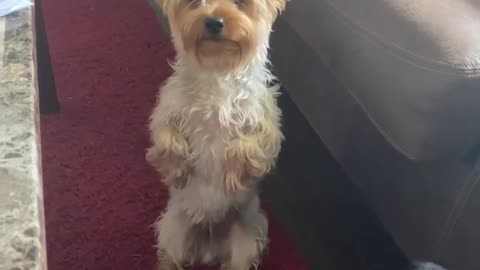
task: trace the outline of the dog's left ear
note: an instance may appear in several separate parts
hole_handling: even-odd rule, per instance
[[[175,1],[169,0],[154,0],[161,9],[165,15],[169,15],[169,13],[173,6],[174,2]]]
[[[270,7],[275,18],[279,15],[284,11],[286,6],[287,0],[267,0],[269,7]]]

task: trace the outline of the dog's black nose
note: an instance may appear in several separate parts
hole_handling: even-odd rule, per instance
[[[213,17],[211,18],[207,18],[205,24],[205,26],[207,30],[210,34],[217,35],[221,33],[223,28],[224,28],[224,22],[223,18],[217,17]]]

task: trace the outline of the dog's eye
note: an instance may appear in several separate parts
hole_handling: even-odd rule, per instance
[[[186,0],[186,1],[188,4],[188,6],[193,7],[197,6],[201,1],[202,0]]]
[[[241,6],[245,4],[246,2],[246,0],[234,0],[234,1],[237,6]]]

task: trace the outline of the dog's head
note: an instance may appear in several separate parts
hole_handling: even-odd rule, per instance
[[[203,70],[218,72],[224,71],[230,73],[240,69],[250,62],[260,48],[268,47],[268,40],[272,25],[279,13],[283,11],[287,0],[157,0],[161,6],[168,19],[175,47],[178,53],[190,59],[195,65]]]

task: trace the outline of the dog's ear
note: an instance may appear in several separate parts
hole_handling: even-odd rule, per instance
[[[287,0],[267,0],[269,7],[271,10],[275,18],[279,15],[284,11],[286,6]],[[163,0],[159,0],[161,1]]]
[[[161,9],[165,15],[168,15],[170,10],[171,10],[173,3],[176,0],[154,0],[158,5]]]

